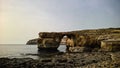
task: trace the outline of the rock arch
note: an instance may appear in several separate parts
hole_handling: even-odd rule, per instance
[[[40,32],[39,34],[39,38],[30,40],[26,43],[29,44],[36,44],[34,43],[38,44],[38,48],[42,48],[46,49],[48,48],[52,49],[50,48],[57,49],[55,48],[59,47],[61,41],[64,36],[67,36],[69,40],[68,41],[68,47],[74,46],[73,47],[73,49],[78,49],[76,48],[81,49],[77,47],[92,48],[92,49],[97,48],[102,48],[101,40],[102,41],[112,39],[117,40],[115,39],[120,39],[120,29],[118,28],[113,28],[111,29],[104,29],[88,30],[73,31],[69,32]]]
[[[68,44],[65,46],[71,47],[75,46],[75,41],[76,37],[75,39],[75,34],[67,32],[40,32],[39,35],[40,38],[38,39],[42,41],[38,41],[38,46],[39,50],[41,48],[58,48],[63,37],[66,36],[69,38],[66,40],[66,44]]]

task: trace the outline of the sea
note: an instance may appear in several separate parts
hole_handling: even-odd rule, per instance
[[[58,51],[53,52],[49,52],[45,51],[47,52],[39,51],[38,50],[37,45],[32,45],[18,44],[0,44],[0,58],[4,58],[2,57],[7,58],[29,58],[38,59],[42,57],[46,57],[46,54],[48,56],[52,54],[54,55],[62,52],[62,53],[66,52],[66,46],[64,45],[60,45],[57,50]]]

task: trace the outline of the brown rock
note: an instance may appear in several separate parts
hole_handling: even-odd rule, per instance
[[[120,38],[120,28],[110,28],[108,29],[103,29],[87,30],[76,31],[66,32],[40,32],[39,35],[39,39],[32,40],[28,41],[27,45],[28,44],[33,44],[38,43],[38,48],[47,48],[51,47],[50,48],[54,47],[56,48],[60,45],[61,39],[65,36],[69,37],[68,38],[67,43],[68,50],[70,46],[71,47],[81,47],[94,48],[92,49],[97,48],[105,48],[101,46],[103,45],[108,45],[106,40],[106,42],[102,42],[100,41],[111,39],[116,39]],[[115,46],[116,44],[112,44],[113,49],[114,48],[113,45]],[[111,42],[113,43],[113,41],[108,41]],[[110,47],[112,45],[109,45],[109,47]],[[108,48],[108,50],[109,49],[111,48]],[[119,40],[118,42],[120,42]],[[105,46],[107,47],[108,47],[108,46]]]
[[[107,40],[101,41],[101,49],[103,49],[103,51],[120,51],[120,39],[111,39]]]

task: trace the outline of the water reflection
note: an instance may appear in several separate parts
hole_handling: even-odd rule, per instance
[[[48,49],[44,50],[39,50],[38,52],[38,56],[40,57],[44,57],[42,58],[47,57],[51,57],[57,55],[64,54],[62,53],[66,52],[66,46],[64,45],[60,45],[57,50],[49,50],[51,49],[47,50]]]
[[[58,48],[59,51],[62,52],[66,52],[66,47],[67,49],[66,45],[60,45]]]
[[[34,59],[49,58],[51,58],[57,55],[63,54],[65,52],[61,52],[58,50],[39,50],[38,49],[37,54],[30,54],[32,53],[26,54],[26,55],[33,58]],[[36,56],[37,56],[37,57],[36,58]]]
[[[65,52],[66,51],[63,52],[59,50],[38,50],[36,54],[31,54],[33,53],[25,54],[31,58],[36,59],[48,58],[52,58],[58,55],[64,54]]]

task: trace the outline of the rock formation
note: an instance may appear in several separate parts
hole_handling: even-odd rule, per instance
[[[69,51],[73,52],[77,50],[76,49],[78,50],[78,53],[80,49],[86,49],[82,51],[89,51],[91,49],[93,52],[94,50],[97,51],[95,50],[96,48],[98,52],[99,48],[100,49],[104,51],[105,51],[109,45],[107,43],[109,41],[104,41],[107,40],[113,39],[112,40],[111,42],[110,40],[109,42],[114,44],[114,40],[115,41],[117,40],[115,39],[120,39],[120,28],[110,28],[108,29],[103,29],[87,30],[76,31],[64,32],[40,32],[39,34],[39,38],[37,39],[31,40],[26,43],[29,44],[34,43],[38,44],[38,48],[41,49],[41,48],[44,49],[50,48],[51,49],[58,49],[56,48],[60,45],[61,39],[65,36],[67,36],[68,40],[66,40],[66,45]],[[120,41],[117,41],[119,43],[115,43],[116,46],[117,45],[115,48],[118,47],[120,48]],[[111,45],[113,48],[111,49],[109,49],[106,51],[112,51],[114,50],[115,52],[116,48],[115,50],[114,47],[113,47],[114,45],[112,45]],[[105,43],[107,44],[105,45],[103,44]],[[120,51],[120,50],[119,48],[118,50]]]
[[[30,45],[36,45],[39,38],[34,39],[30,40],[25,44]]]
[[[120,49],[120,39],[108,39],[110,40],[105,40],[101,41],[101,49],[103,49],[105,51],[119,51]]]

